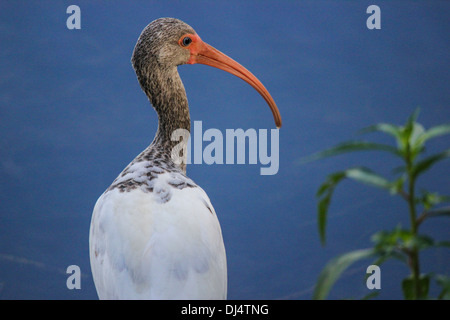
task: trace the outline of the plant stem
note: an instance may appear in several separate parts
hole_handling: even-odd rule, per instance
[[[407,148],[406,160],[407,164],[409,196],[407,200],[408,200],[409,209],[410,213],[411,229],[414,239],[417,236],[418,228],[417,216],[415,204],[415,178],[413,172],[413,162],[412,164],[409,142]],[[418,249],[415,245],[411,250],[410,255],[410,266],[414,283],[415,298],[418,299],[423,295],[421,295],[420,276],[419,253]]]
[[[417,229],[418,227],[416,218],[417,212],[416,214],[415,199],[415,183],[414,179],[411,174],[409,177],[409,193],[408,202],[410,214],[411,230],[414,236],[417,235]]]

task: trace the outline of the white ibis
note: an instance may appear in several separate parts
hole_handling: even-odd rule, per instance
[[[99,198],[93,211],[90,229],[90,261],[95,286],[100,299],[227,299],[227,270],[225,250],[220,225],[214,209],[206,193],[186,176],[186,161],[177,164],[171,157],[172,148],[180,142],[171,140],[171,133],[177,129],[190,130],[190,115],[185,90],[177,70],[177,65],[201,63],[221,69],[240,77],[256,89],[264,98],[271,108],[277,127],[281,127],[281,118],[275,102],[259,80],[241,65],[201,40],[194,30],[182,21],[171,18],[160,18],[150,23],[142,32],[133,51],[132,62],[140,85],[158,114],[159,124],[156,135],[152,143],[130,163]]]

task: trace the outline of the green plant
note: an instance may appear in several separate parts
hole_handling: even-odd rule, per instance
[[[356,167],[330,174],[317,191],[318,205],[318,225],[321,242],[325,245],[326,235],[327,213],[335,189],[340,182],[347,178],[367,185],[385,190],[391,194],[402,197],[407,202],[410,224],[409,229],[398,227],[391,231],[380,231],[372,236],[373,248],[363,249],[350,252],[333,259],[328,263],[319,276],[313,297],[315,299],[325,299],[333,285],[345,269],[358,260],[368,258],[375,258],[374,264],[379,265],[389,259],[395,258],[401,260],[409,267],[411,274],[402,281],[403,294],[405,299],[429,299],[428,292],[431,277],[443,288],[437,299],[450,299],[450,277],[444,275],[422,274],[420,270],[419,252],[425,249],[444,246],[450,248],[450,242],[444,241],[436,241],[428,235],[419,234],[419,227],[427,218],[450,215],[450,206],[442,206],[450,201],[450,197],[427,191],[417,192],[417,179],[438,162],[450,157],[450,149],[425,157],[425,143],[431,139],[450,133],[450,124],[439,125],[426,130],[421,124],[417,123],[418,109],[409,118],[404,126],[399,126],[386,123],[379,123],[363,130],[363,133],[374,132],[381,132],[395,138],[396,146],[363,141],[354,141],[343,143],[309,157],[308,160],[316,160],[349,152],[370,150],[384,152],[401,159],[403,166],[394,170],[394,179],[388,179],[365,167]]]

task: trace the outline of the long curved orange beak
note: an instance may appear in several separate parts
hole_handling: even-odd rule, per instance
[[[264,86],[253,74],[240,64],[218,50],[204,42],[196,34],[192,44],[192,45],[189,49],[191,53],[191,57],[187,63],[192,64],[198,63],[214,67],[228,72],[240,78],[250,84],[255,89],[258,91],[268,104],[272,112],[277,128],[281,128],[282,124],[281,116],[275,102],[268,91]]]

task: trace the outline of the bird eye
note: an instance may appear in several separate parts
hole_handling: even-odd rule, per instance
[[[192,39],[189,37],[184,37],[182,41],[182,45],[186,47],[187,46],[192,42]]]

